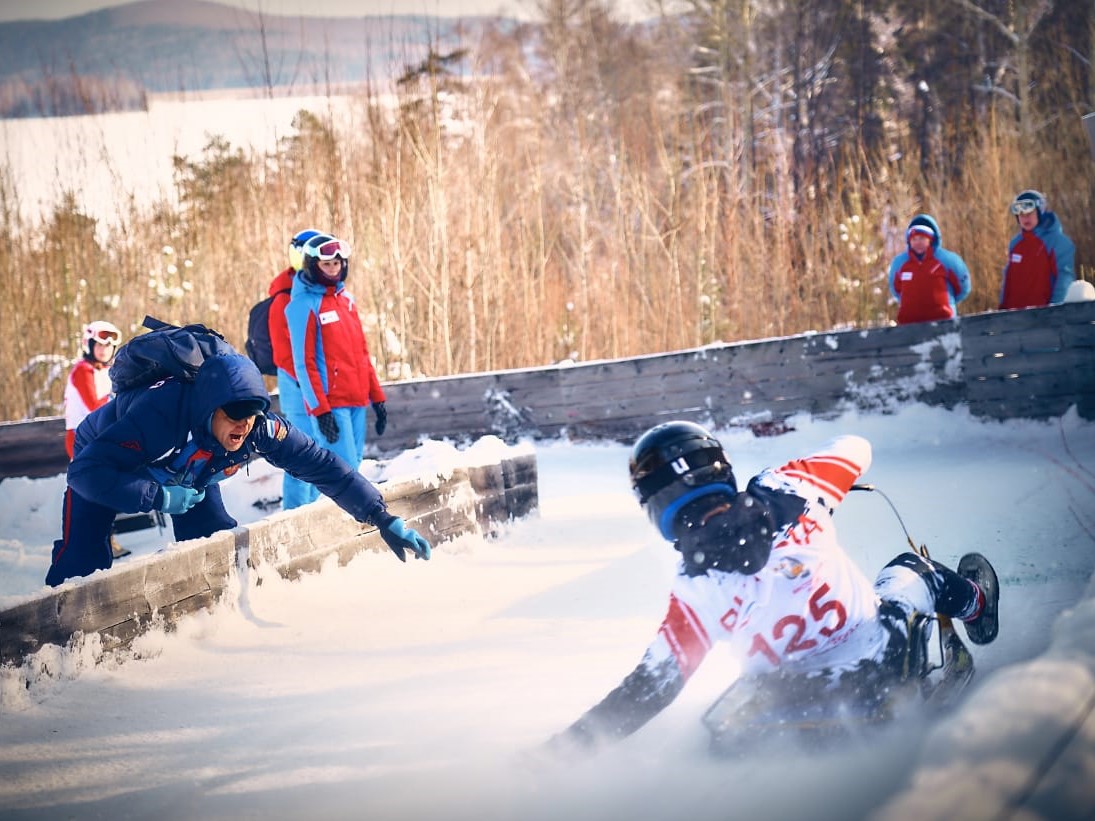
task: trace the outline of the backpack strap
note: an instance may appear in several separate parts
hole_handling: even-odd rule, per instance
[[[141,326],[149,330],[158,330],[166,328],[174,328],[179,327],[172,324],[151,316],[152,315],[145,315]]]

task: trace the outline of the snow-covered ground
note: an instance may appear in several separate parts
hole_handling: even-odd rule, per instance
[[[291,583],[270,575],[246,580],[212,612],[188,617],[172,632],[152,631],[123,654],[104,656],[93,641],[69,653],[42,652],[24,670],[7,669],[0,681],[0,814],[5,818],[175,818],[587,819],[864,818],[910,786],[910,769],[926,755],[931,722],[900,722],[872,741],[853,741],[822,756],[794,749],[753,754],[733,762],[710,759],[699,715],[728,682],[734,661],[715,652],[674,704],[633,737],[587,761],[543,762],[527,753],[596,702],[632,668],[663,615],[674,553],[651,529],[628,489],[625,445],[536,442],[541,510],[490,540],[469,536],[439,546],[429,564],[370,553]],[[991,646],[973,648],[980,670],[971,700],[995,673],[1040,654],[1050,642],[1050,627],[1085,592],[1095,559],[1095,426],[1072,415],[1050,422],[979,422],[964,412],[910,406],[888,415],[847,415],[835,421],[795,419],[793,432],[766,439],[740,431],[720,431],[740,478],[810,450],[840,432],[863,434],[875,444],[874,465],[865,477],[892,498],[913,538],[950,564],[971,549],[993,559],[1003,583],[1000,639]],[[60,480],[0,482],[0,607],[40,589],[59,519]],[[870,575],[906,546],[902,528],[880,495],[854,492],[836,514],[845,544]],[[235,477],[226,494],[241,521],[260,515],[248,502],[268,495],[276,470]],[[404,456],[424,467],[444,462],[447,445],[434,443]],[[154,531],[132,543],[138,553],[158,548]]]

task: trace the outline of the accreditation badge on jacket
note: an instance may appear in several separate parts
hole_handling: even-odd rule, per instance
[[[320,324],[323,325],[331,324],[339,321],[339,316],[336,310],[327,310],[319,313]]]

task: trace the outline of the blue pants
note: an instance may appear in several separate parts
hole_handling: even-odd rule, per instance
[[[364,456],[366,436],[366,408],[361,406],[332,408],[332,412],[338,424],[340,434],[338,440],[331,444],[321,432],[315,417],[311,417],[311,435],[318,445],[335,453],[344,459],[354,470],[358,469]]]
[[[66,488],[62,511],[62,538],[54,542],[51,565],[45,579],[47,585],[58,586],[69,578],[88,575],[97,570],[111,568],[113,561],[110,539],[116,511],[86,499],[70,488]],[[219,485],[207,486],[205,499],[183,514],[171,517],[175,542],[208,536],[218,531],[237,527],[237,522],[225,510]]]
[[[279,368],[277,375],[280,409],[281,414],[293,426],[314,437],[315,433],[314,419],[307,414],[298,382],[286,372]],[[315,501],[320,495],[318,489],[313,485],[295,478],[286,471],[283,476],[282,510],[290,510]]]

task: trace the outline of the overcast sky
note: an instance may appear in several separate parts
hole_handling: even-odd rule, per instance
[[[537,0],[212,0],[221,3],[274,14],[317,16],[361,16],[371,14],[417,13],[447,16],[466,16],[501,13],[507,16],[528,18],[536,16]],[[60,19],[111,6],[124,5],[134,0],[0,0],[0,21],[23,19]],[[636,16],[650,8],[650,0],[615,0],[615,5],[621,15]]]

